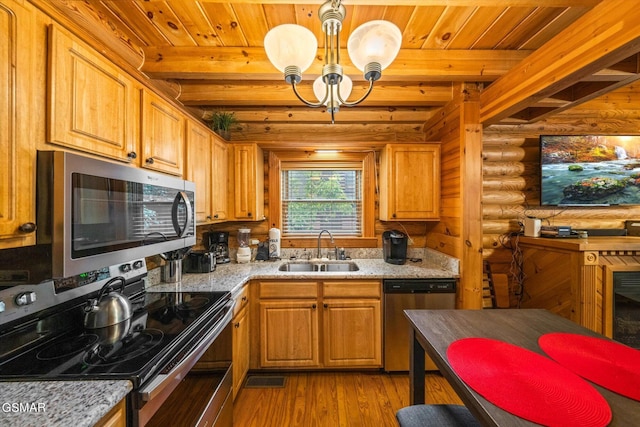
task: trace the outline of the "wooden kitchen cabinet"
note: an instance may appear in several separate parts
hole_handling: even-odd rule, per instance
[[[196,192],[195,217],[198,225],[210,222],[213,218],[212,207],[212,166],[213,148],[210,131],[204,126],[192,120],[187,120],[186,125],[186,169],[185,173],[186,179],[195,182]]]
[[[382,365],[382,329],[381,306],[381,285],[379,281],[345,281],[323,281],[323,323],[324,365],[328,367],[337,367],[358,366],[377,367]]]
[[[264,219],[264,160],[263,151],[256,143],[250,143],[246,144],[233,144],[233,162],[234,170],[233,197],[234,215],[235,219],[246,220],[254,220],[258,221]]]
[[[47,136],[48,143],[78,150],[92,154],[130,163],[137,156],[138,138],[139,94],[139,87],[132,78],[97,52],[83,44],[76,38],[55,24],[49,27],[49,52]]]
[[[179,110],[160,97],[143,88],[142,93],[141,124],[141,165],[146,168],[179,176],[183,176],[183,157],[185,137],[185,117]]]
[[[115,406],[101,419],[95,424],[95,427],[127,427],[126,416],[126,410],[125,399],[123,399]]]
[[[35,195],[34,174],[35,136],[33,130],[37,114],[25,106],[34,106],[33,85],[36,80],[34,23],[34,8],[28,3],[9,0],[0,4],[0,84],[0,168],[2,175],[0,189],[0,249],[33,245],[35,241]]]
[[[248,373],[250,360],[250,324],[249,319],[250,315],[248,293],[249,286],[245,285],[235,298],[234,315],[232,322],[233,326],[233,331],[232,338],[233,342],[232,347],[232,365],[233,387],[233,399],[235,399]]]
[[[258,282],[260,299],[260,368],[325,368],[350,367],[369,368],[382,366],[381,283],[377,281],[342,280],[338,281],[262,281]]]
[[[212,138],[213,142],[212,201],[211,199],[213,220],[214,221],[226,220],[229,216],[228,194],[229,188],[229,151],[228,144],[220,139],[217,135],[213,134]]]
[[[380,163],[380,220],[388,221],[411,220],[417,221],[424,220],[439,220],[440,200],[440,145],[436,143],[425,143],[423,144],[388,144],[382,149]]]

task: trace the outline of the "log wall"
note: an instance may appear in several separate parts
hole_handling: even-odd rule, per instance
[[[484,129],[482,153],[483,161],[482,183],[483,241],[483,257],[490,261],[493,272],[510,274],[511,306],[517,305],[518,271],[513,265],[512,250],[508,248],[516,241],[515,237],[509,237],[522,230],[522,223],[526,215],[541,218],[544,225],[569,225],[573,228],[603,229],[608,228],[624,228],[625,220],[640,219],[640,207],[540,207],[540,192],[539,135],[544,134],[607,134],[640,135],[640,101],[634,93],[639,87],[630,85],[546,120],[526,125],[493,125]]]

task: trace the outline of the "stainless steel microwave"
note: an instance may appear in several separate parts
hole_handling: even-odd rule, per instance
[[[175,177],[61,151],[39,151],[37,157],[37,245],[50,246],[52,278],[69,277],[108,266],[195,245],[195,184]]]

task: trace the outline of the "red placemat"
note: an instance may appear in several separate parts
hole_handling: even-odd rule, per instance
[[[539,345],[544,352],[557,362],[574,372],[578,375],[612,391],[640,402],[640,351],[617,342],[602,338],[568,333],[551,333],[540,336]]]
[[[577,426],[606,426],[611,420],[611,410],[606,400],[593,386],[572,372],[544,356],[518,346],[497,340],[485,338],[465,338],[452,343],[447,350],[447,357],[453,369],[467,385],[495,405],[513,414],[530,421],[547,426],[560,426],[564,427]]]

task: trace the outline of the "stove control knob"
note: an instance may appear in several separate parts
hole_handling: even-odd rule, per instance
[[[122,264],[120,267],[121,272],[126,273],[127,273],[131,271],[131,265],[127,263],[128,264]]]
[[[5,302],[1,300],[0,301],[0,313],[5,311],[6,307]]]
[[[137,270],[143,267],[143,262],[142,260],[138,260],[133,263],[133,268]]]
[[[36,293],[34,292],[25,292],[18,294],[15,299],[15,302],[17,306],[25,306],[34,303],[36,300]]]

